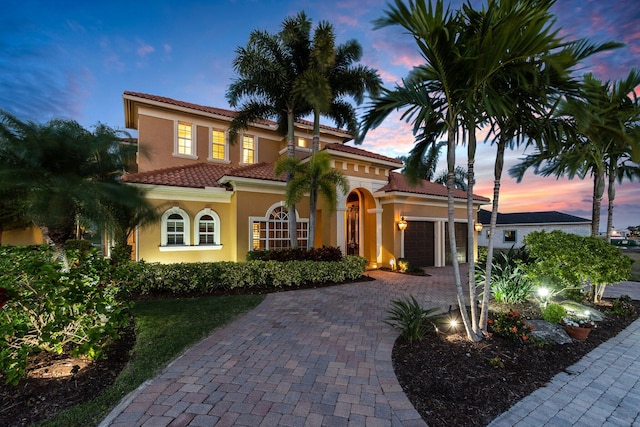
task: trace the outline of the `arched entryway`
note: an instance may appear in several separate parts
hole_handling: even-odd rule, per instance
[[[345,253],[349,255],[359,255],[368,259],[370,263],[376,263],[378,256],[377,245],[377,234],[381,221],[381,209],[377,208],[375,200],[372,195],[368,190],[361,188],[356,188],[349,193],[345,202],[345,238],[344,242]]]

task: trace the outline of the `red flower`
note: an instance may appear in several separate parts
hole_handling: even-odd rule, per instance
[[[526,335],[522,335],[521,338],[523,341],[527,341],[529,337]]]
[[[513,326],[512,329],[513,332],[516,333],[518,332],[518,330],[517,326]]]
[[[489,318],[488,318],[487,322],[488,324],[492,324],[494,323],[493,319]]]

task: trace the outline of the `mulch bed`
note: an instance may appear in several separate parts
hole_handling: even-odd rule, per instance
[[[475,344],[459,334],[430,336],[420,342],[409,343],[400,337],[395,344],[392,355],[394,368],[399,381],[408,397],[422,417],[431,427],[444,426],[485,426],[515,403],[539,388],[544,386],[556,375],[575,363],[600,344],[615,336],[638,317],[622,317],[607,313],[607,318],[593,330],[585,341],[574,341],[570,344],[538,346],[507,340],[494,335],[489,339]],[[640,313],[640,302],[633,301],[636,311]]]

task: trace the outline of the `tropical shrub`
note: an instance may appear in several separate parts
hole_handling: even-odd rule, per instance
[[[528,249],[532,262],[525,267],[527,275],[537,282],[546,283],[554,287],[557,292],[570,288],[581,288],[588,284],[592,285],[592,296],[594,302],[599,302],[604,292],[606,285],[626,280],[631,276],[631,260],[623,254],[619,249],[596,237],[584,237],[555,230],[551,232],[540,231],[528,234],[525,238],[525,244]]]
[[[494,317],[489,319],[490,331],[499,336],[509,339],[525,342],[529,340],[533,327],[525,321],[525,319],[516,311],[510,311],[508,312],[498,312]]]
[[[391,303],[391,307],[387,312],[390,316],[383,322],[400,332],[401,336],[410,342],[422,340],[430,330],[436,331],[436,323],[441,316],[436,314],[441,308],[423,309],[412,294],[409,298],[394,300]]]
[[[542,309],[542,315],[544,320],[548,322],[557,324],[561,323],[563,317],[567,316],[567,311],[562,305],[555,303],[550,303]]]
[[[0,248],[0,287],[2,291],[2,303],[0,307],[0,374],[8,384],[16,384],[25,372],[29,355],[42,351],[61,353],[65,351],[91,358],[100,358],[107,343],[118,337],[118,330],[130,321],[126,312],[128,305],[118,300],[119,289],[102,274],[108,270],[108,262],[94,251],[81,260],[77,257],[78,251],[69,251],[69,270],[64,269],[61,262],[52,261],[53,250],[46,246],[41,247]]]
[[[492,270],[490,286],[491,293],[497,302],[504,303],[517,303],[526,301],[532,291],[533,283],[527,276],[524,271],[523,267],[526,257],[525,252],[511,250],[508,252],[499,252],[494,255],[492,263]],[[476,264],[476,279],[477,283],[483,283],[486,279],[486,274],[485,265]]]

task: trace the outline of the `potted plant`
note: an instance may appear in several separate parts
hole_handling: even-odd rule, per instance
[[[572,313],[562,318],[562,323],[567,333],[571,338],[579,340],[585,340],[589,334],[592,329],[596,327],[595,322],[587,317],[580,317]]]

